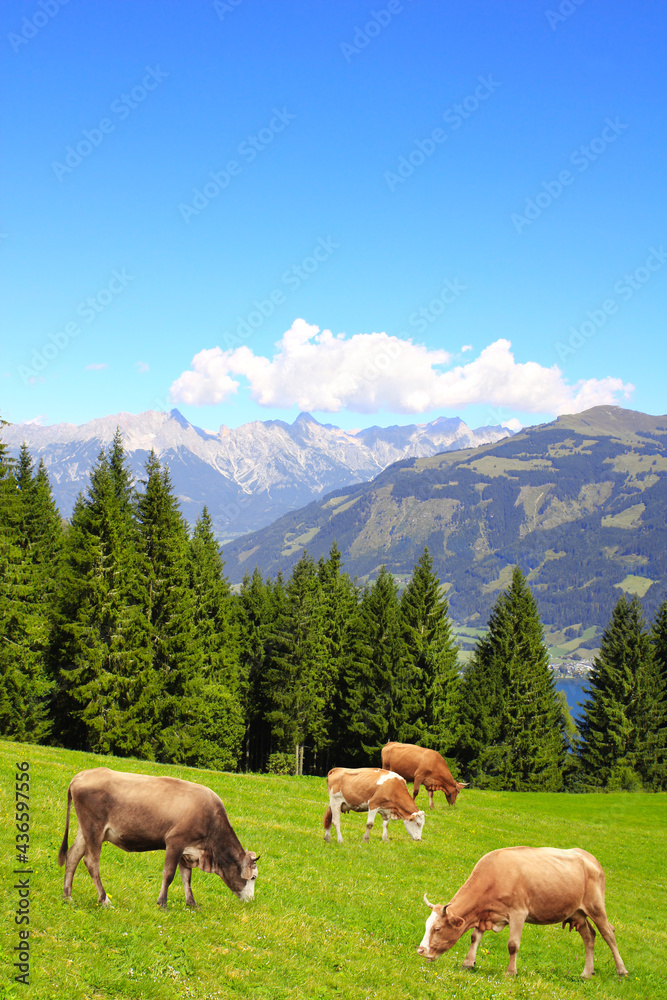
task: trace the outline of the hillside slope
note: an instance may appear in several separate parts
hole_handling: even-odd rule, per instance
[[[604,625],[621,591],[640,594],[650,614],[664,596],[667,573],[667,417],[656,417],[606,405],[527,429],[508,439],[482,447],[395,463],[369,483],[339,491],[282,518],[269,527],[224,546],[227,573],[235,583],[256,565],[267,575],[289,570],[305,548],[316,558],[326,554],[335,539],[342,551],[346,570],[362,580],[373,577],[383,563],[401,580],[408,577],[424,546],[428,546],[448,595],[453,616],[459,623],[484,624],[498,593],[509,581],[510,567],[517,562],[527,574],[545,622],[559,627]]]
[[[389,823],[389,843],[382,843],[379,819],[367,844],[362,842],[366,816],[351,813],[342,818],[343,845],[323,843],[322,818],[327,801],[325,778],[221,773],[0,741],[0,833],[6,848],[2,882],[5,917],[0,935],[0,995],[7,998],[98,1000],[223,1000],[227,998],[290,1000],[380,997],[384,1000],[438,1000],[455,995],[480,1000],[580,1000],[593,994],[582,986],[583,950],[579,936],[557,926],[524,928],[517,980],[506,977],[508,932],[486,935],[474,973],[460,968],[470,940],[468,936],[432,965],[416,955],[428,912],[421,897],[446,902],[486,851],[515,844],[581,846],[597,855],[607,875],[606,905],[630,977],[619,985],[610,951],[599,935],[595,949],[595,1000],[640,1000],[664,997],[667,906],[664,891],[664,836],[667,796],[643,794],[576,795],[465,790],[451,809],[440,799],[428,814],[421,843],[412,842],[400,821]],[[194,870],[191,881],[198,909],[187,909],[179,876],[172,882],[166,911],[156,906],[165,852],[127,853],[109,844],[103,849],[99,872],[113,905],[103,909],[83,861],[75,875],[71,904],[62,903],[63,874],[56,861],[64,830],[68,783],[77,771],[98,765],[124,771],[168,775],[206,784],[221,796],[240,842],[261,855],[254,903],[242,904],[216,875]],[[17,762],[30,764],[30,862],[28,873],[17,876],[14,776]],[[13,921],[20,901],[18,878],[30,880],[30,980],[28,989],[13,982],[20,927]],[[72,809],[68,843],[73,841],[78,822]]]

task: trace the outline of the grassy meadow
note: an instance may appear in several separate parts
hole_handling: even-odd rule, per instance
[[[420,844],[411,841],[401,822],[390,823],[390,843],[382,844],[379,817],[369,844],[362,844],[365,816],[353,814],[342,817],[344,845],[323,842],[322,819],[327,802],[325,779],[218,773],[0,742],[0,793],[2,801],[2,956],[0,998],[198,998],[380,998],[384,1000],[463,998],[490,1000],[501,998],[614,998],[650,1000],[667,997],[667,876],[666,865],[667,795],[624,794],[594,795],[523,794],[465,790],[452,810],[438,793]],[[242,904],[217,877],[194,870],[192,883],[198,909],[186,910],[178,872],[171,888],[167,912],[156,907],[164,853],[128,854],[109,844],[102,849],[101,876],[113,906],[99,908],[96,891],[82,861],[74,880],[72,903],[62,902],[63,871],[56,858],[64,830],[67,786],[76,771],[103,764],[122,770],[174,775],[202,782],[220,794],[243,846],[261,854],[254,903]],[[428,911],[421,899],[425,891],[432,901],[446,902],[467,876],[476,860],[489,849],[517,844],[585,847],[601,861],[607,876],[606,906],[629,977],[618,980],[609,948],[597,934],[595,979],[580,980],[585,954],[580,936],[557,927],[524,927],[517,979],[506,979],[508,931],[484,936],[474,972],[460,969],[470,935],[433,964],[416,956]],[[12,950],[18,942],[14,864],[14,763],[27,760],[31,770],[30,985],[13,984]],[[73,842],[77,821],[72,810],[69,844]]]

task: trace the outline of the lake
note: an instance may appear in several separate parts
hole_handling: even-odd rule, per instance
[[[567,678],[556,680],[556,689],[565,693],[569,709],[575,721],[581,717],[582,713],[582,709],[579,703],[584,701],[583,686],[587,685],[587,680],[583,678]]]

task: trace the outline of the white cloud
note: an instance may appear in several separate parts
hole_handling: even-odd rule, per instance
[[[384,409],[395,412],[420,413],[435,409],[461,408],[469,404],[487,404],[528,412],[575,413],[588,407],[629,398],[634,387],[618,378],[587,379],[570,386],[557,365],[547,368],[535,362],[516,363],[509,340],[498,339],[467,363],[446,369],[452,358],[448,352],[382,333],[334,335],[298,318],[277,344],[272,359],[255,355],[248,346],[223,351],[220,347],[203,350],[194,356],[190,370],[183,373],[170,387],[173,401],[194,405],[219,404],[239,390],[241,376],[247,381],[253,399],[263,406],[288,407],[334,412],[344,409],[368,414]]]
[[[473,345],[463,345],[461,349],[461,353],[469,352],[473,349]]]
[[[150,371],[150,366],[146,363],[142,361],[138,361],[135,365],[136,369],[139,373],[146,373]]]
[[[95,371],[104,370],[108,368],[108,364],[104,363],[92,363],[86,366],[85,370],[90,371]]]

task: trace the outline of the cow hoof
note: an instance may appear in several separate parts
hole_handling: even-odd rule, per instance
[[[104,907],[111,907],[112,905],[110,900],[108,897],[104,897],[103,899],[99,901],[100,905]]]
[[[463,962],[462,967],[464,969],[466,969],[471,970],[475,968],[475,964],[474,962],[470,963],[466,962]]]

